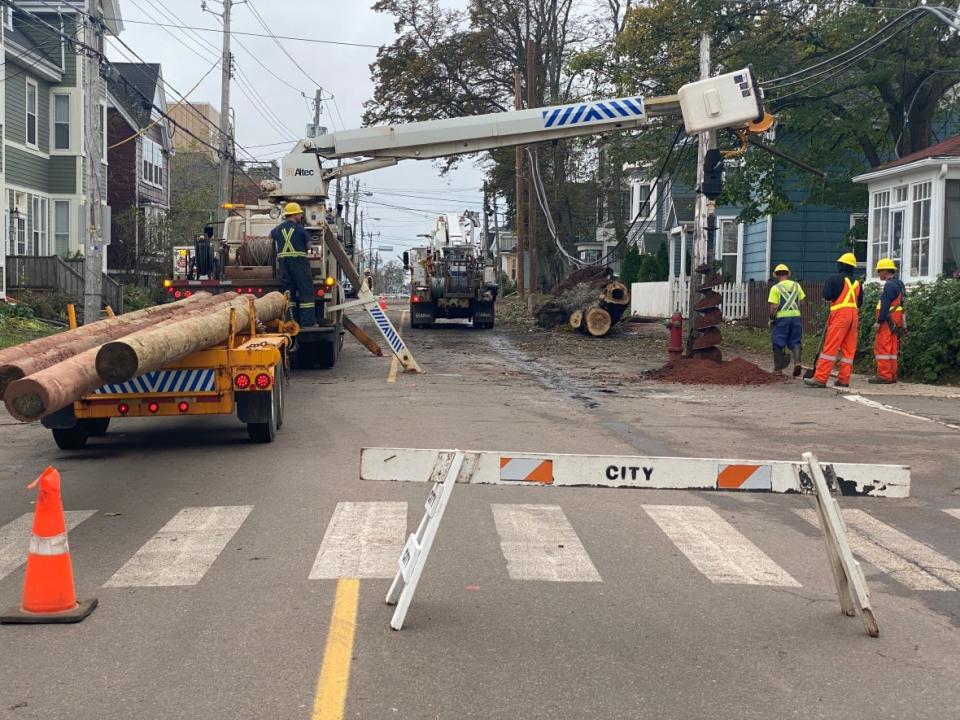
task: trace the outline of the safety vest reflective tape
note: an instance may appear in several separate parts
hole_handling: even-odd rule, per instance
[[[858,298],[860,285],[859,281],[850,282],[849,278],[844,278],[845,288],[841,301],[830,306],[830,311],[833,312],[845,308],[855,308],[859,307],[857,302]]]
[[[891,313],[899,312],[903,312],[904,308],[902,306],[902,295],[898,295],[891,304],[889,311]],[[876,309],[878,312],[881,308],[882,300],[877,302]]]
[[[284,246],[278,254],[278,257],[282,258],[291,257],[306,257],[306,252],[298,251],[293,247],[292,239],[295,232],[294,228],[280,229],[284,240]]]
[[[898,360],[898,354],[886,355],[881,355],[877,354],[874,359],[881,360]]]
[[[775,287],[779,296],[779,308],[777,312],[777,318],[792,317],[800,317],[801,313],[799,306],[801,288],[797,282],[790,280],[785,280],[778,283]]]

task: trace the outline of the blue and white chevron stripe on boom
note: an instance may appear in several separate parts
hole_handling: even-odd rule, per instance
[[[643,98],[635,97],[592,102],[559,107],[542,111],[545,128],[579,125],[597,121],[607,122],[621,118],[638,118],[644,116]]]
[[[367,307],[370,316],[373,318],[381,332],[393,350],[398,355],[403,352],[406,348],[404,343],[381,308],[377,306]]]
[[[182,370],[162,370],[148,373],[119,384],[106,385],[96,390],[94,394],[103,395],[159,393],[179,393],[210,392],[217,391],[215,370],[209,369]]]

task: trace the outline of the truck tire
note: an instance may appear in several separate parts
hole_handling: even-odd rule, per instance
[[[78,423],[77,425],[71,428],[58,428],[52,429],[53,438],[58,447],[63,450],[78,450],[84,447],[89,439],[89,435],[87,429],[82,423]]]

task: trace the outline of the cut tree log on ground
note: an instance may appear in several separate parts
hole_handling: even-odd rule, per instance
[[[63,361],[11,383],[3,400],[11,416],[25,422],[36,421],[67,406],[105,384],[96,369],[96,358],[102,346],[99,345],[72,356]],[[174,317],[169,317],[153,325],[155,331],[192,318],[203,317],[211,310],[211,305],[204,303],[182,308],[180,313]],[[237,295],[231,292],[226,301],[238,301]]]
[[[105,321],[100,321],[57,336],[61,342],[45,348],[28,343],[13,349],[20,351],[17,356],[0,365],[0,399],[4,396],[10,383],[49,367],[53,366],[89,349],[98,347],[104,343],[144,329],[152,328],[172,318],[182,319],[185,314],[199,308],[211,308],[237,297],[235,293],[212,296],[208,293],[201,293],[188,299],[124,315]],[[78,331],[96,327],[96,332],[79,333]],[[9,357],[5,352],[3,357]]]
[[[96,363],[97,372],[106,383],[121,383],[143,374],[157,370],[187,355],[216,345],[227,340],[231,332],[231,311],[235,311],[237,326],[234,330],[245,328],[250,320],[250,303],[247,297],[238,299],[200,317],[192,318],[163,327],[143,331],[103,345],[97,354]],[[281,318],[286,304],[285,296],[278,292],[272,292],[253,302],[257,322],[267,323]]]
[[[589,308],[596,306],[606,311],[610,317],[610,328],[619,321],[629,306],[630,302],[630,293],[626,285],[617,280],[609,280],[605,273],[598,273],[597,269],[590,268],[594,276],[587,275],[587,280],[576,284],[546,301],[538,307],[535,313],[537,324],[541,327],[550,328],[567,323],[574,329],[582,329],[584,315]],[[574,316],[578,311],[580,316]]]

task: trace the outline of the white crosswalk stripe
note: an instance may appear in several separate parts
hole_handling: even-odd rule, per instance
[[[25,563],[32,529],[34,513],[26,513],[0,528],[0,580]],[[64,511],[68,532],[98,512],[97,510],[77,510],[73,511]]]
[[[106,583],[104,587],[181,586],[194,585],[200,581],[240,527],[254,506],[217,506],[213,507],[186,507],[179,512],[155,535]]]
[[[698,570],[714,583],[742,584],[799,587],[799,583],[762,551],[711,508],[702,506],[644,505],[643,509]]]
[[[511,579],[564,582],[603,582],[601,577],[561,508],[556,505],[535,505],[491,504],[503,555],[507,562],[507,569]]]
[[[843,516],[848,529],[849,542],[853,552],[880,570],[910,589],[930,591],[954,591],[960,589],[960,564],[898,530],[874,518],[861,509],[848,509],[843,511]],[[798,514],[811,524],[818,525],[815,510],[797,510]]]
[[[339,502],[336,507],[327,528],[310,574],[309,579],[368,578],[391,578],[397,571],[397,563],[405,542],[407,526],[407,502]]]
[[[958,519],[960,519],[960,508],[952,508],[950,509],[944,509],[944,513],[945,512],[949,514]]]

